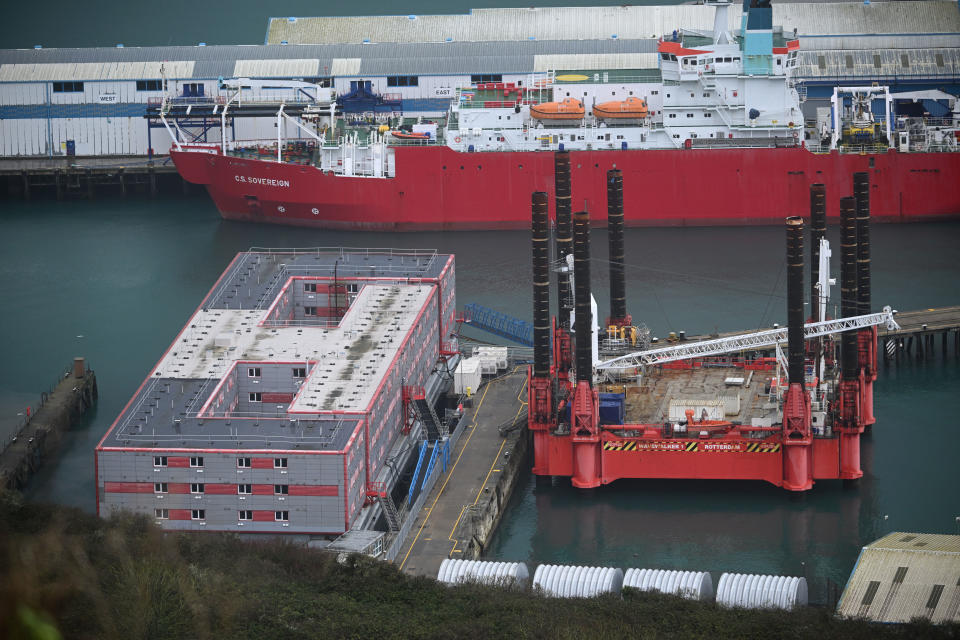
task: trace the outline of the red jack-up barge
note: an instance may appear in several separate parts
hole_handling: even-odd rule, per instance
[[[816,480],[861,478],[860,435],[874,422],[872,396],[877,367],[877,324],[895,325],[891,312],[870,314],[869,175],[854,173],[853,196],[841,198],[841,319],[825,318],[829,286],[829,244],[825,242],[826,200],[823,184],[811,184],[811,322],[804,324],[803,221],[799,216],[786,218],[788,327],[701,342],[684,342],[624,355],[623,330],[633,323],[625,308],[622,173],[614,169],[608,173],[608,221],[611,263],[611,312],[605,327],[608,338],[598,347],[590,290],[590,218],[587,212],[572,213],[568,154],[556,153],[556,252],[559,264],[573,262],[573,283],[563,273],[558,279],[559,314],[550,318],[550,257],[548,199],[543,191],[532,195],[534,363],[529,372],[529,428],[533,434],[535,475],[569,477],[576,488],[591,488],[623,478],[661,478],[763,480],[793,492],[809,491]],[[775,351],[779,357],[755,355]],[[779,350],[785,341],[788,354]]]

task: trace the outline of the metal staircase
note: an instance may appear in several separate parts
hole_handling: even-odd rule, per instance
[[[449,433],[446,424],[440,420],[431,404],[422,396],[413,398],[411,405],[417,417],[425,428],[428,434],[428,439],[434,441],[439,439],[448,437]]]
[[[399,531],[401,524],[399,514],[388,492],[384,483],[369,483],[367,493],[368,499],[373,498],[377,500],[382,510],[390,531]]]

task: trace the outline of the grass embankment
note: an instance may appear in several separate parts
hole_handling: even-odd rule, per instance
[[[331,555],[280,542],[246,543],[229,534],[164,534],[146,518],[125,515],[103,520],[70,508],[28,504],[9,494],[0,496],[0,637],[9,638],[196,638],[526,638],[655,638],[660,637],[749,638],[876,638],[957,637],[958,627],[872,625],[835,619],[824,610],[810,609],[792,613],[732,610],[663,596],[632,592],[623,599],[611,597],[588,600],[555,600],[509,590],[469,586],[447,588],[430,579],[405,576],[391,565],[355,555],[342,565]]]

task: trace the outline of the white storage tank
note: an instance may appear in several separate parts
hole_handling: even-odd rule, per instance
[[[765,575],[724,573],[720,578],[717,589],[717,603],[728,607],[793,609],[802,606],[806,606],[808,602],[808,592],[805,578],[800,577]]]
[[[533,580],[533,588],[540,588],[545,595],[556,597],[593,597],[607,593],[621,593],[623,581],[623,571],[618,568],[559,565],[539,565],[535,572]]]
[[[644,591],[655,591],[677,595],[690,599],[709,601],[713,599],[714,593],[711,575],[707,572],[658,570],[654,569],[631,569],[627,570],[624,576],[623,586],[635,588]]]
[[[467,388],[471,389],[471,393],[476,392],[482,380],[480,362],[479,358],[464,358],[460,360],[454,372],[454,392],[458,394],[467,394]]]
[[[437,578],[439,582],[452,585],[467,582],[486,584],[515,584],[525,588],[529,581],[529,573],[527,567],[524,563],[444,559],[439,570]]]

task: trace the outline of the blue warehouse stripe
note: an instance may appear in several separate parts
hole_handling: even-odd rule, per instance
[[[37,119],[80,118],[129,117],[143,117],[146,112],[147,105],[142,103],[116,103],[112,104],[45,104],[23,105],[0,105],[0,119]]]

